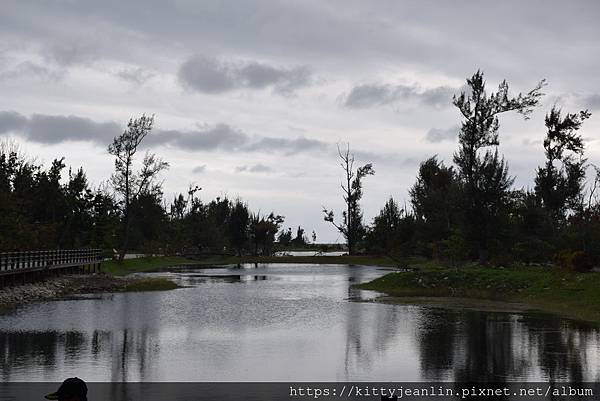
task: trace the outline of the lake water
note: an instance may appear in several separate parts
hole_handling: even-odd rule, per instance
[[[386,304],[368,301],[374,294],[349,288],[351,284],[370,280],[389,271],[364,266],[283,264],[184,270],[174,273],[156,273],[171,278],[188,287],[166,292],[122,293],[28,305],[0,317],[0,372],[3,381],[58,381],[76,375],[90,381],[323,381],[518,380],[576,380],[597,381],[600,376],[600,330],[586,324],[538,313],[512,313],[454,310],[423,306]]]
[[[347,255],[347,251],[331,251],[327,252],[317,251],[311,250],[313,251],[282,251],[276,252],[274,256],[338,256]]]

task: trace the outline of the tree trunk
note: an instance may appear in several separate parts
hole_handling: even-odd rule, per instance
[[[125,220],[123,237],[122,242],[122,246],[119,255],[119,262],[123,261],[128,248],[130,225],[130,174],[131,156],[128,155],[126,164],[125,179],[125,200],[124,218]]]
[[[122,246],[119,255],[119,262],[122,262],[128,249],[129,238],[130,224],[130,219],[128,215],[127,215],[125,219],[125,223],[123,237]]]

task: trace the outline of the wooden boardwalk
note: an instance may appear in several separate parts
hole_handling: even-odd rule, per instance
[[[52,274],[69,273],[80,273],[100,271],[102,259],[102,251],[99,249],[78,249],[74,250],[58,250],[36,251],[14,252],[6,252],[0,253],[0,287],[10,283],[24,282]]]

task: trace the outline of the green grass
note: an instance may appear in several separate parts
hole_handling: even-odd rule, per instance
[[[180,288],[177,284],[172,281],[165,278],[155,277],[147,277],[145,278],[137,279],[124,287],[124,291],[132,292],[145,291],[159,291],[170,290]]]
[[[180,257],[143,257],[145,258],[127,259],[121,262],[115,261],[107,261],[102,263],[101,271],[117,276],[123,276],[132,273],[154,271],[173,266],[194,263],[193,261]]]
[[[554,268],[515,267],[502,269],[489,267],[472,266],[456,269],[428,267],[420,271],[401,273],[391,273],[370,282],[358,285],[359,288],[378,291],[391,296],[404,297],[450,297],[483,299],[523,303],[538,309],[587,320],[600,321],[600,273],[574,273]]]

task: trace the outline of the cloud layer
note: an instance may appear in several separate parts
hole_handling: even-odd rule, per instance
[[[161,118],[144,145],[151,146],[173,166],[165,175],[165,194],[178,192],[194,180],[202,180],[203,196],[213,197],[229,191],[240,195],[257,208],[275,210],[289,217],[288,224],[314,225],[321,239],[335,241],[339,234],[322,220],[320,203],[342,207],[335,142],[349,142],[359,161],[376,163],[377,174],[365,181],[364,211],[367,222],[390,194],[401,200],[407,197],[420,161],[436,153],[450,165],[461,115],[451,104],[452,96],[477,69],[483,70],[490,89],[506,78],[514,93],[528,90],[543,77],[550,82],[542,105],[527,123],[508,114],[501,119],[502,149],[520,185],[530,185],[535,168],[544,158],[542,146],[523,147],[523,138],[538,144],[545,132],[543,117],[555,101],[568,113],[588,107],[593,114],[581,130],[587,139],[599,137],[600,77],[596,69],[600,61],[600,2],[589,0],[570,2],[521,1],[481,2],[454,0],[450,6],[435,0],[408,1],[382,0],[377,3],[353,0],[309,1],[248,0],[244,2],[108,0],[51,1],[3,0],[0,15],[0,105],[0,114],[0,135],[19,136],[34,155],[49,161],[61,152],[71,163],[84,165],[92,182],[102,182],[110,173],[112,158],[103,151],[130,116],[146,111]],[[590,162],[599,163],[600,149],[591,139],[586,150]],[[258,162],[276,172],[259,174]],[[244,174],[235,174],[236,167],[243,168]]]
[[[438,108],[451,105],[452,97],[458,89],[444,86],[422,90],[415,86],[382,84],[361,84],[353,87],[348,94],[343,97],[343,104],[347,107],[357,109],[385,105],[400,102],[417,102],[426,105]]]
[[[30,141],[45,144],[56,144],[68,141],[86,141],[104,144],[108,144],[115,136],[120,134],[121,129],[120,125],[113,122],[96,122],[90,119],[74,116],[59,116],[39,114],[33,114],[30,118],[14,111],[0,111],[0,135],[11,133],[20,134]]]
[[[429,142],[433,143],[437,143],[445,141],[453,141],[457,140],[459,131],[460,131],[460,126],[454,126],[447,129],[432,128],[426,133],[425,139]]]
[[[249,165],[237,166],[235,169],[236,172],[263,173],[273,173],[274,169],[261,163],[257,163],[259,164]]]
[[[238,89],[262,89],[271,88],[276,92],[283,94],[288,94],[301,87],[308,86],[312,82],[311,74],[308,68],[304,66],[300,67],[286,68],[279,67],[253,61],[247,62],[241,62],[227,61],[202,55],[196,55],[183,63],[178,72],[178,79],[183,86],[196,91],[206,93],[220,93]]]
[[[156,129],[146,139],[143,144],[145,147],[163,145],[190,152],[199,151],[211,152],[215,151],[280,153],[288,155],[306,152],[328,151],[330,144],[323,141],[301,137],[291,138],[250,135],[227,124],[222,123],[212,126],[208,126],[201,129],[188,131]],[[15,111],[0,111],[0,135],[13,133],[25,137],[28,141],[44,144],[55,144],[72,141],[83,141],[92,142],[101,146],[107,146],[113,138],[122,132],[121,126],[114,122],[98,122],[85,118],[74,116],[58,116],[37,114],[27,117]]]

